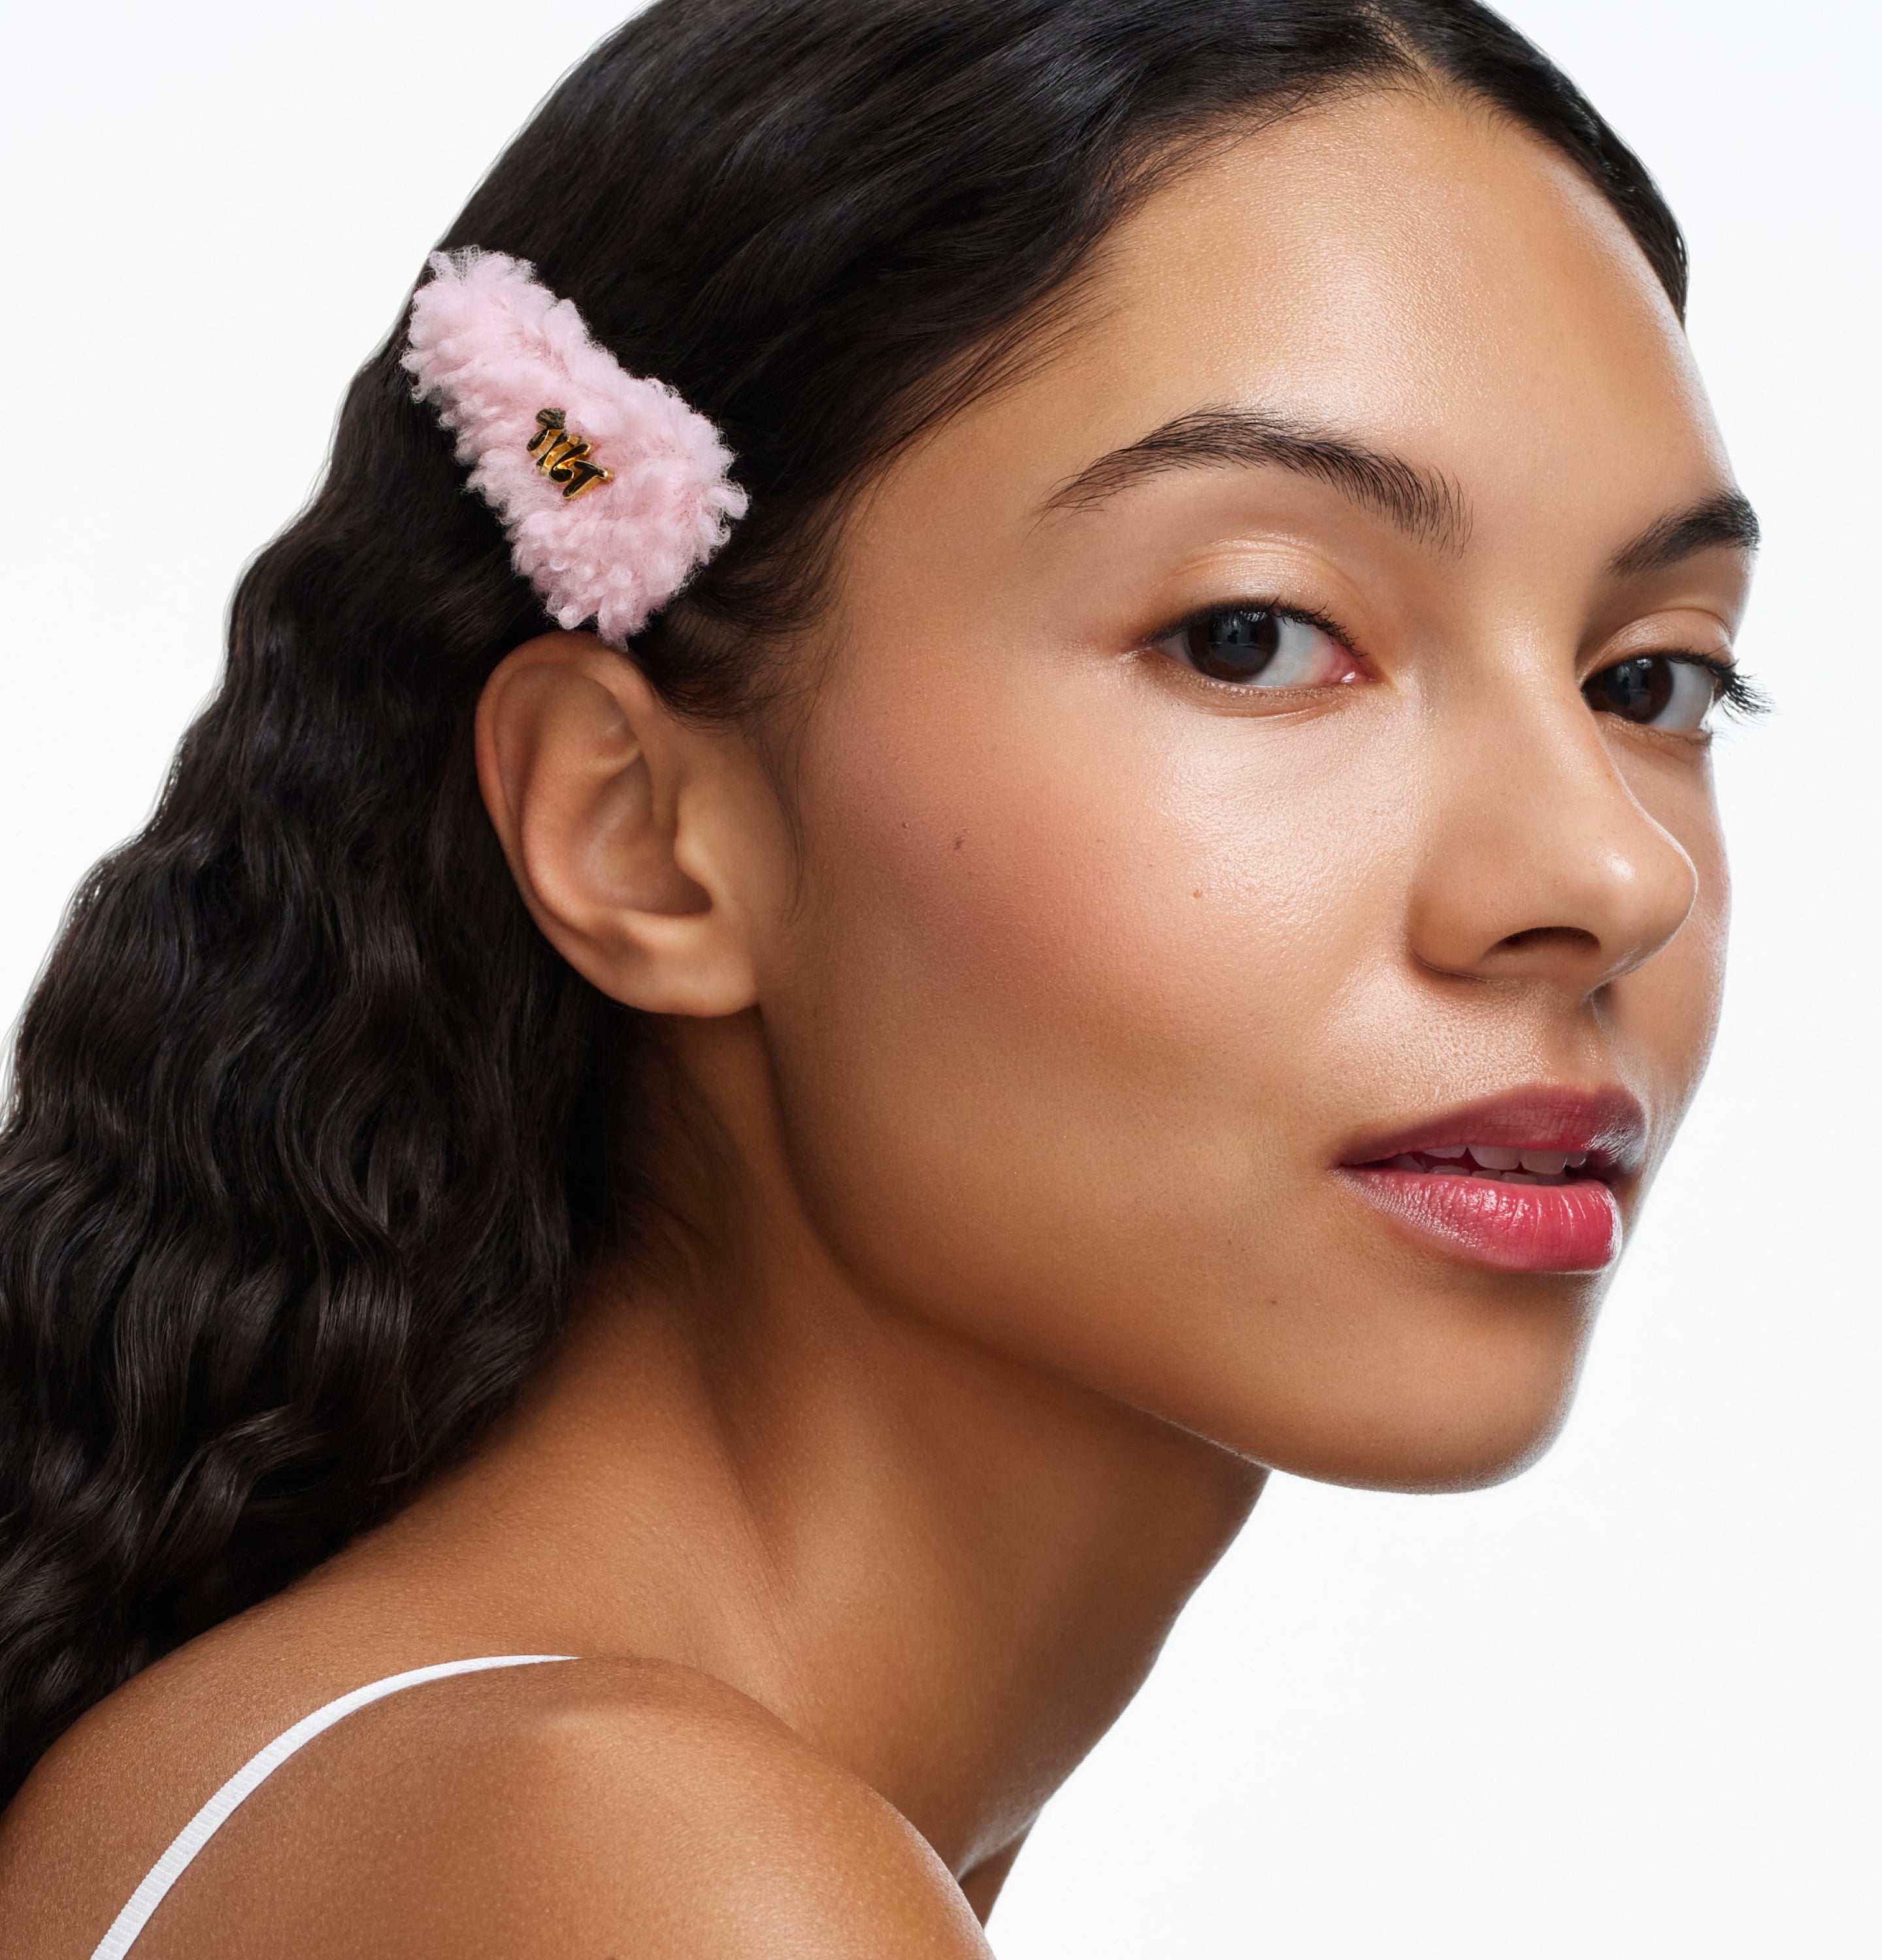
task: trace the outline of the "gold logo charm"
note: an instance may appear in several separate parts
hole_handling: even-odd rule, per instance
[[[592,445],[568,433],[564,410],[550,408],[540,410],[537,415],[537,432],[527,444],[529,453],[536,457],[538,470],[552,482],[562,485],[564,499],[573,499],[597,484],[611,481],[613,472],[589,460]]]

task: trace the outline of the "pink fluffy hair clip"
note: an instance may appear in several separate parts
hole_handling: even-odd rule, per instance
[[[748,499],[726,475],[733,460],[713,426],[662,382],[630,375],[592,338],[575,307],[537,282],[530,266],[505,254],[472,249],[431,256],[431,278],[413,298],[404,364],[414,377],[414,394],[435,404],[474,487],[495,510],[511,542],[513,559],[560,626],[571,631],[593,619],[603,640],[623,646],[721,546]]]

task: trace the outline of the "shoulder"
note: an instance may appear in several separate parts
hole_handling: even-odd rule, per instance
[[[957,1885],[918,1832],[869,1786],[814,1750],[759,1705],[717,1679],[669,1664],[582,1660],[456,1676],[388,1697],[341,1722],[260,1786],[189,1869],[139,1942],[136,1960],[210,1960],[278,1949],[308,1956],[451,1953],[454,1960],[748,1959],[887,1960],[889,1955],[986,1960],[989,1950]],[[116,1910],[148,1865],[113,1889]]]
[[[737,1960],[748,1955],[983,1957],[989,1949],[953,1877],[908,1821],[867,1784],[810,1748],[768,1712],[720,1682],[677,1667],[605,1661],[543,1669],[485,1732],[485,1740],[431,1810],[416,1851],[425,1877],[410,1870],[390,1884],[428,1951],[526,1956],[619,1952]]]

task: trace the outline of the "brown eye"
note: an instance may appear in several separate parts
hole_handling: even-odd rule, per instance
[[[1353,657],[1330,633],[1307,619],[1270,606],[1231,606],[1204,614],[1155,644],[1187,666],[1211,679],[1265,690],[1322,686],[1361,678],[1362,671]]]
[[[1677,732],[1697,732],[1720,695],[1720,682],[1712,668],[1699,660],[1650,654],[1619,663],[1591,676],[1582,688],[1584,697],[1596,712],[1613,714],[1638,725],[1655,727]]]
[[[1272,611],[1237,609],[1218,612],[1189,626],[1183,638],[1191,665],[1211,678],[1231,682],[1256,679],[1272,663],[1282,641],[1280,617]]]

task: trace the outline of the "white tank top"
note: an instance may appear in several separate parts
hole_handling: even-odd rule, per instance
[[[256,1753],[207,1801],[168,1846],[94,1951],[91,1960],[123,1960],[171,1887],[224,1822],[263,1780],[307,1743],[354,1711],[404,1689],[449,1676],[492,1669],[570,1659],[568,1656],[526,1655],[477,1658],[433,1665],[398,1674],[359,1688],[317,1708]]]

